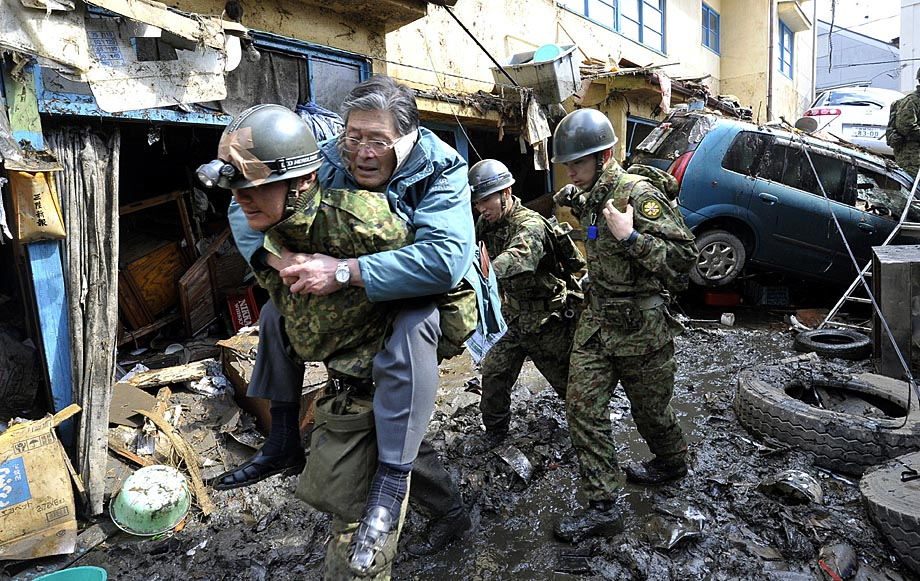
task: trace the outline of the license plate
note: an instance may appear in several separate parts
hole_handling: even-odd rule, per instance
[[[885,128],[874,126],[849,126],[848,130],[850,137],[862,138],[879,139],[884,136]]]

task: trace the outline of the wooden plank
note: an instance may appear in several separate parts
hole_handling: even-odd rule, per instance
[[[195,15],[198,18],[190,18],[168,10],[166,5],[152,0],[94,0],[93,4],[107,9],[134,20],[163,29],[182,38],[198,43],[202,43],[217,50],[224,50],[224,44],[223,29],[215,18]]]
[[[182,191],[174,191],[169,193],[126,204],[119,206],[119,215],[124,216],[142,210],[160,205],[177,199],[182,195]]]
[[[142,328],[133,330],[125,330],[124,335],[119,338],[118,343],[118,347],[144,336],[181,318],[180,313],[172,313]]]
[[[133,262],[124,269],[130,276],[136,286],[140,300],[146,307],[150,314],[155,317],[175,306],[178,301],[178,290],[177,281],[186,269],[187,262],[178,242],[172,242]]]
[[[150,370],[138,373],[123,382],[139,388],[147,388],[190,381],[196,381],[201,379],[207,375],[208,369],[206,361],[202,360],[184,365],[177,366],[161,369]]]
[[[26,245],[31,267],[34,291],[39,312],[42,340],[51,384],[53,412],[61,411],[73,403],[72,382],[72,372],[70,358],[70,337],[63,269],[61,261],[60,245],[58,241],[43,241]],[[61,441],[70,449],[75,445],[74,421],[68,418],[58,429]]]
[[[228,227],[221,235],[216,238],[202,254],[200,258],[193,264],[179,280],[179,296],[187,333],[191,335],[196,334],[217,318],[218,311],[217,307],[216,270],[214,256],[223,243],[228,239],[231,233]]]
[[[130,273],[126,271],[121,271],[118,276],[118,298],[119,308],[127,322],[132,328],[141,328],[154,322],[154,318],[147,308],[143,301]]]
[[[111,437],[108,437],[108,448],[114,453],[136,464],[141,467],[151,466],[155,463],[154,460],[142,457],[127,449],[122,443]]]
[[[51,389],[53,412],[60,411],[73,402],[70,359],[69,328],[60,245],[59,241],[43,241],[26,245],[40,325],[42,349]],[[35,150],[44,150],[44,141],[38,108],[38,103],[33,68],[25,67],[20,71],[22,84],[8,75],[8,69],[3,67],[10,124],[16,141],[27,140]],[[72,449],[75,444],[75,433],[72,418],[59,428],[59,436],[65,447]]]
[[[194,262],[199,256],[196,240],[192,228],[185,202],[184,192],[179,191],[173,193],[177,195],[176,200],[179,212],[181,225],[183,229],[187,244],[185,250],[190,262]]]

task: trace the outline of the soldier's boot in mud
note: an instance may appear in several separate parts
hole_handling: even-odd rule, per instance
[[[431,522],[425,534],[415,542],[410,544],[406,548],[407,552],[415,556],[427,556],[438,552],[454,540],[462,536],[472,525],[469,513],[464,506],[459,508]]]
[[[672,462],[665,462],[656,457],[651,460],[643,461],[638,463],[632,462],[627,465],[624,470],[628,481],[632,483],[646,485],[658,485],[678,479],[684,476],[688,473],[688,467],[686,462],[683,458]]]
[[[590,501],[589,506],[578,510],[572,515],[564,517],[555,523],[553,531],[556,537],[563,541],[572,542],[590,536],[613,536],[625,530],[624,515],[617,500],[604,500],[602,501]]]
[[[485,453],[501,445],[507,438],[508,434],[507,430],[487,430],[484,434],[480,434],[469,439],[463,444],[462,453],[466,456],[473,456]]]

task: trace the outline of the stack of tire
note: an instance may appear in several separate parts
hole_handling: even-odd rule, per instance
[[[920,575],[920,451],[899,457],[877,467],[869,469],[863,476],[860,482],[860,490],[868,512],[891,546],[908,567]]]
[[[862,476],[860,487],[868,512],[890,544],[906,565],[920,574],[920,403],[906,382],[870,373],[834,378],[821,373],[810,374],[802,364],[788,366],[762,366],[743,370],[739,376],[734,408],[740,423],[755,435],[770,438],[810,453],[815,465],[846,474]],[[869,418],[814,406],[791,395],[791,385],[801,385],[803,378],[841,390],[887,401],[904,411],[904,417]]]

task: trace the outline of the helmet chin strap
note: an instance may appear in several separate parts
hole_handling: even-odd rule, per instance
[[[600,176],[603,172],[606,164],[605,153],[611,150],[603,150],[605,151],[598,152],[594,154],[596,162],[595,167],[595,174],[593,178],[589,187],[584,190],[589,191],[593,188]],[[612,158],[612,152],[611,155]]]
[[[282,220],[289,218],[295,211],[295,207],[301,191],[298,188],[299,182],[299,178],[293,178],[289,180],[289,186],[286,198],[284,212]]]

